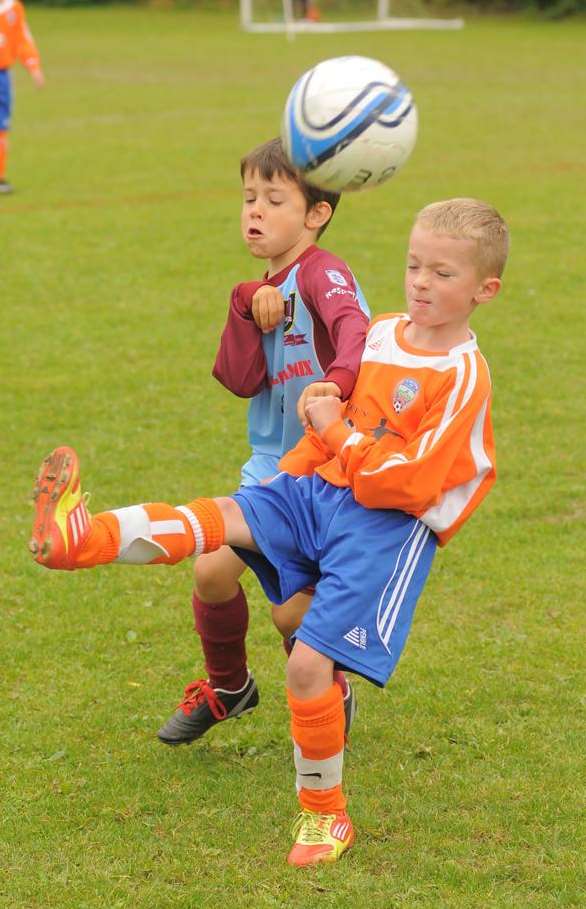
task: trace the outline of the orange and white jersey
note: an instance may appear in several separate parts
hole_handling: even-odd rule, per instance
[[[40,69],[40,57],[33,38],[27,25],[23,5],[19,0],[0,0],[0,70],[10,68],[18,59],[30,72]]]
[[[311,428],[297,446],[279,462],[282,469],[296,476],[315,472],[337,487],[351,486],[356,501],[368,508],[398,509],[417,516],[434,531],[444,545],[476,509],[495,481],[495,449],[490,414],[491,390],[490,373],[473,334],[468,341],[446,352],[428,352],[412,348],[403,336],[409,321],[405,314],[384,314],[371,322],[355,388],[343,411],[342,419],[329,426],[321,439]]]

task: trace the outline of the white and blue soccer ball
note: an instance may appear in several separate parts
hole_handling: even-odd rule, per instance
[[[415,144],[417,135],[417,111],[411,93],[395,72],[381,62],[363,56],[346,56],[325,60],[303,74],[293,87],[286,102],[282,125],[282,138],[287,156],[308,182],[334,192],[362,190],[379,185],[394,175],[406,162]]]

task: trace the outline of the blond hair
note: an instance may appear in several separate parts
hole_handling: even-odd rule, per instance
[[[437,233],[476,241],[477,249],[476,264],[481,277],[501,276],[506,263],[509,247],[509,233],[506,223],[496,209],[484,202],[471,198],[456,198],[429,204],[416,215],[415,223],[423,226]]]

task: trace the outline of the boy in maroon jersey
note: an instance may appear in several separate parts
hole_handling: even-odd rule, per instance
[[[241,223],[242,236],[252,255],[267,262],[264,280],[237,285],[232,291],[228,316],[213,370],[214,376],[237,396],[250,399],[248,426],[252,454],[242,469],[241,484],[249,487],[277,474],[279,459],[296,444],[303,432],[301,420],[307,396],[333,395],[345,401],[354,388],[368,322],[366,303],[354,276],[342,260],[314,245],[333,215],[340,196],[308,185],[288,161],[278,138],[257,147],[241,161],[243,200]],[[176,712],[158,732],[159,739],[167,745],[187,744],[201,737],[219,721],[241,715],[258,705],[257,685],[247,666],[245,639],[248,626],[248,603],[239,579],[247,566],[229,546],[196,559],[195,586],[192,602],[196,628],[203,648],[207,676],[190,683]],[[310,594],[301,591],[283,606],[273,607],[273,620],[287,641],[310,603]],[[354,693],[341,671],[335,674],[344,696],[347,730],[355,709]]]

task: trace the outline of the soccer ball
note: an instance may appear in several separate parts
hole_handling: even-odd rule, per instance
[[[308,182],[333,192],[354,191],[377,186],[392,177],[408,158],[415,144],[417,133],[417,111],[410,92],[393,71],[381,62],[361,56],[346,56],[323,61],[302,75],[293,87],[286,102],[282,125],[282,138],[287,156]]]

